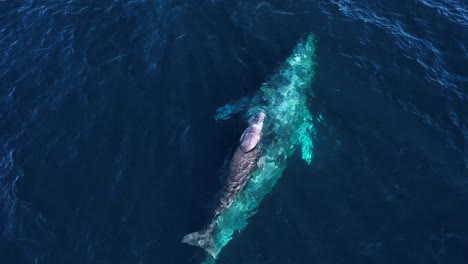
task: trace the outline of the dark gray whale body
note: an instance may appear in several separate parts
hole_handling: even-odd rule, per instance
[[[195,232],[184,236],[182,242],[192,245],[198,246],[204,249],[215,258],[217,251],[212,234],[217,218],[222,215],[225,210],[231,206],[236,196],[244,187],[250,178],[252,169],[256,166],[260,151],[258,147],[262,134],[263,123],[265,116],[264,112],[260,112],[255,118],[255,119],[244,132],[240,140],[240,143],[233,156],[230,163],[228,179],[221,195],[220,204],[214,213],[214,215],[210,223],[207,228],[199,232]]]

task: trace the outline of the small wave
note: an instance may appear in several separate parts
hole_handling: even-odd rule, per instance
[[[3,235],[7,237],[12,234],[15,228],[15,213],[17,208],[18,200],[16,192],[16,187],[19,180],[23,175],[22,171],[15,163],[15,156],[16,150],[20,147],[19,142],[23,132],[22,123],[17,112],[16,105],[14,98],[14,94],[16,90],[14,87],[8,87],[0,92],[0,127],[2,127],[0,134],[0,218],[6,220],[2,221],[3,226]]]
[[[406,25],[398,15],[389,11],[385,14],[381,14],[369,7],[357,4],[349,0],[335,2],[339,7],[341,12],[348,17],[372,24],[387,32],[394,37],[396,45],[404,51],[404,55],[409,58],[414,60],[424,69],[426,74],[425,78],[438,86],[446,89],[462,101],[466,100],[465,95],[458,84],[458,80],[462,80],[464,78],[446,70],[446,63],[444,58],[444,54],[435,43],[435,42],[427,38],[420,37],[410,32]]]
[[[468,26],[468,6],[460,1],[447,0],[443,1],[423,0],[419,0],[419,2],[427,6],[436,10],[438,14],[453,22],[458,24],[462,26]]]
[[[14,158],[15,148],[13,147],[18,139],[19,135],[18,137],[9,139],[2,145],[3,153],[0,153],[0,218],[5,219],[3,230],[3,235],[7,237],[12,234],[15,227],[15,216],[18,200],[16,192],[16,188],[18,181],[23,175],[22,171],[15,165]]]

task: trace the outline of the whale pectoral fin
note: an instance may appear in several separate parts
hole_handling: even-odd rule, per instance
[[[309,166],[313,157],[313,152],[314,146],[313,141],[313,137],[315,134],[315,130],[312,119],[312,118],[309,112],[308,115],[304,120],[303,124],[300,126],[298,130],[299,134],[298,143],[301,147],[302,155],[302,159],[307,162]]]
[[[247,97],[243,97],[238,100],[227,104],[221,107],[220,107],[216,110],[215,119],[218,123],[219,122],[230,119],[232,115],[236,114],[244,110],[249,104],[251,100]]]

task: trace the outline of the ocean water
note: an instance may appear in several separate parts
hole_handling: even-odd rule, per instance
[[[214,119],[217,108],[236,99],[253,96],[289,55],[299,40],[312,32],[316,38],[315,49],[316,68],[308,103],[310,112],[322,120],[316,127],[313,159],[310,165],[303,161],[299,151],[289,159],[287,167],[271,193],[266,196],[246,228],[235,236],[218,257],[217,263],[467,263],[468,254],[468,4],[463,0],[365,1],[338,0],[328,1],[225,1],[221,0],[201,1],[108,1],[74,0],[8,1],[0,2],[0,263],[200,263],[204,257],[203,250],[180,243],[185,234],[198,230],[209,221],[225,177],[226,166],[247,121],[239,115],[221,124]]]

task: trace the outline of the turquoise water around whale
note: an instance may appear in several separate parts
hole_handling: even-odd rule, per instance
[[[0,1],[0,259],[5,263],[199,263],[205,256],[201,249],[179,243],[184,234],[201,229],[209,220],[225,178],[228,162],[247,123],[241,113],[219,124],[214,118],[217,108],[240,98],[252,98],[288,57],[300,39],[312,32],[316,38],[315,55],[316,67],[307,102],[311,115],[321,119],[315,127],[314,152],[310,165],[303,160],[299,148],[289,159],[282,176],[248,221],[248,225],[223,248],[215,263],[465,263],[468,258],[468,110],[467,103],[468,71],[468,5],[463,1],[452,0],[382,1],[222,1],[139,1]]]

